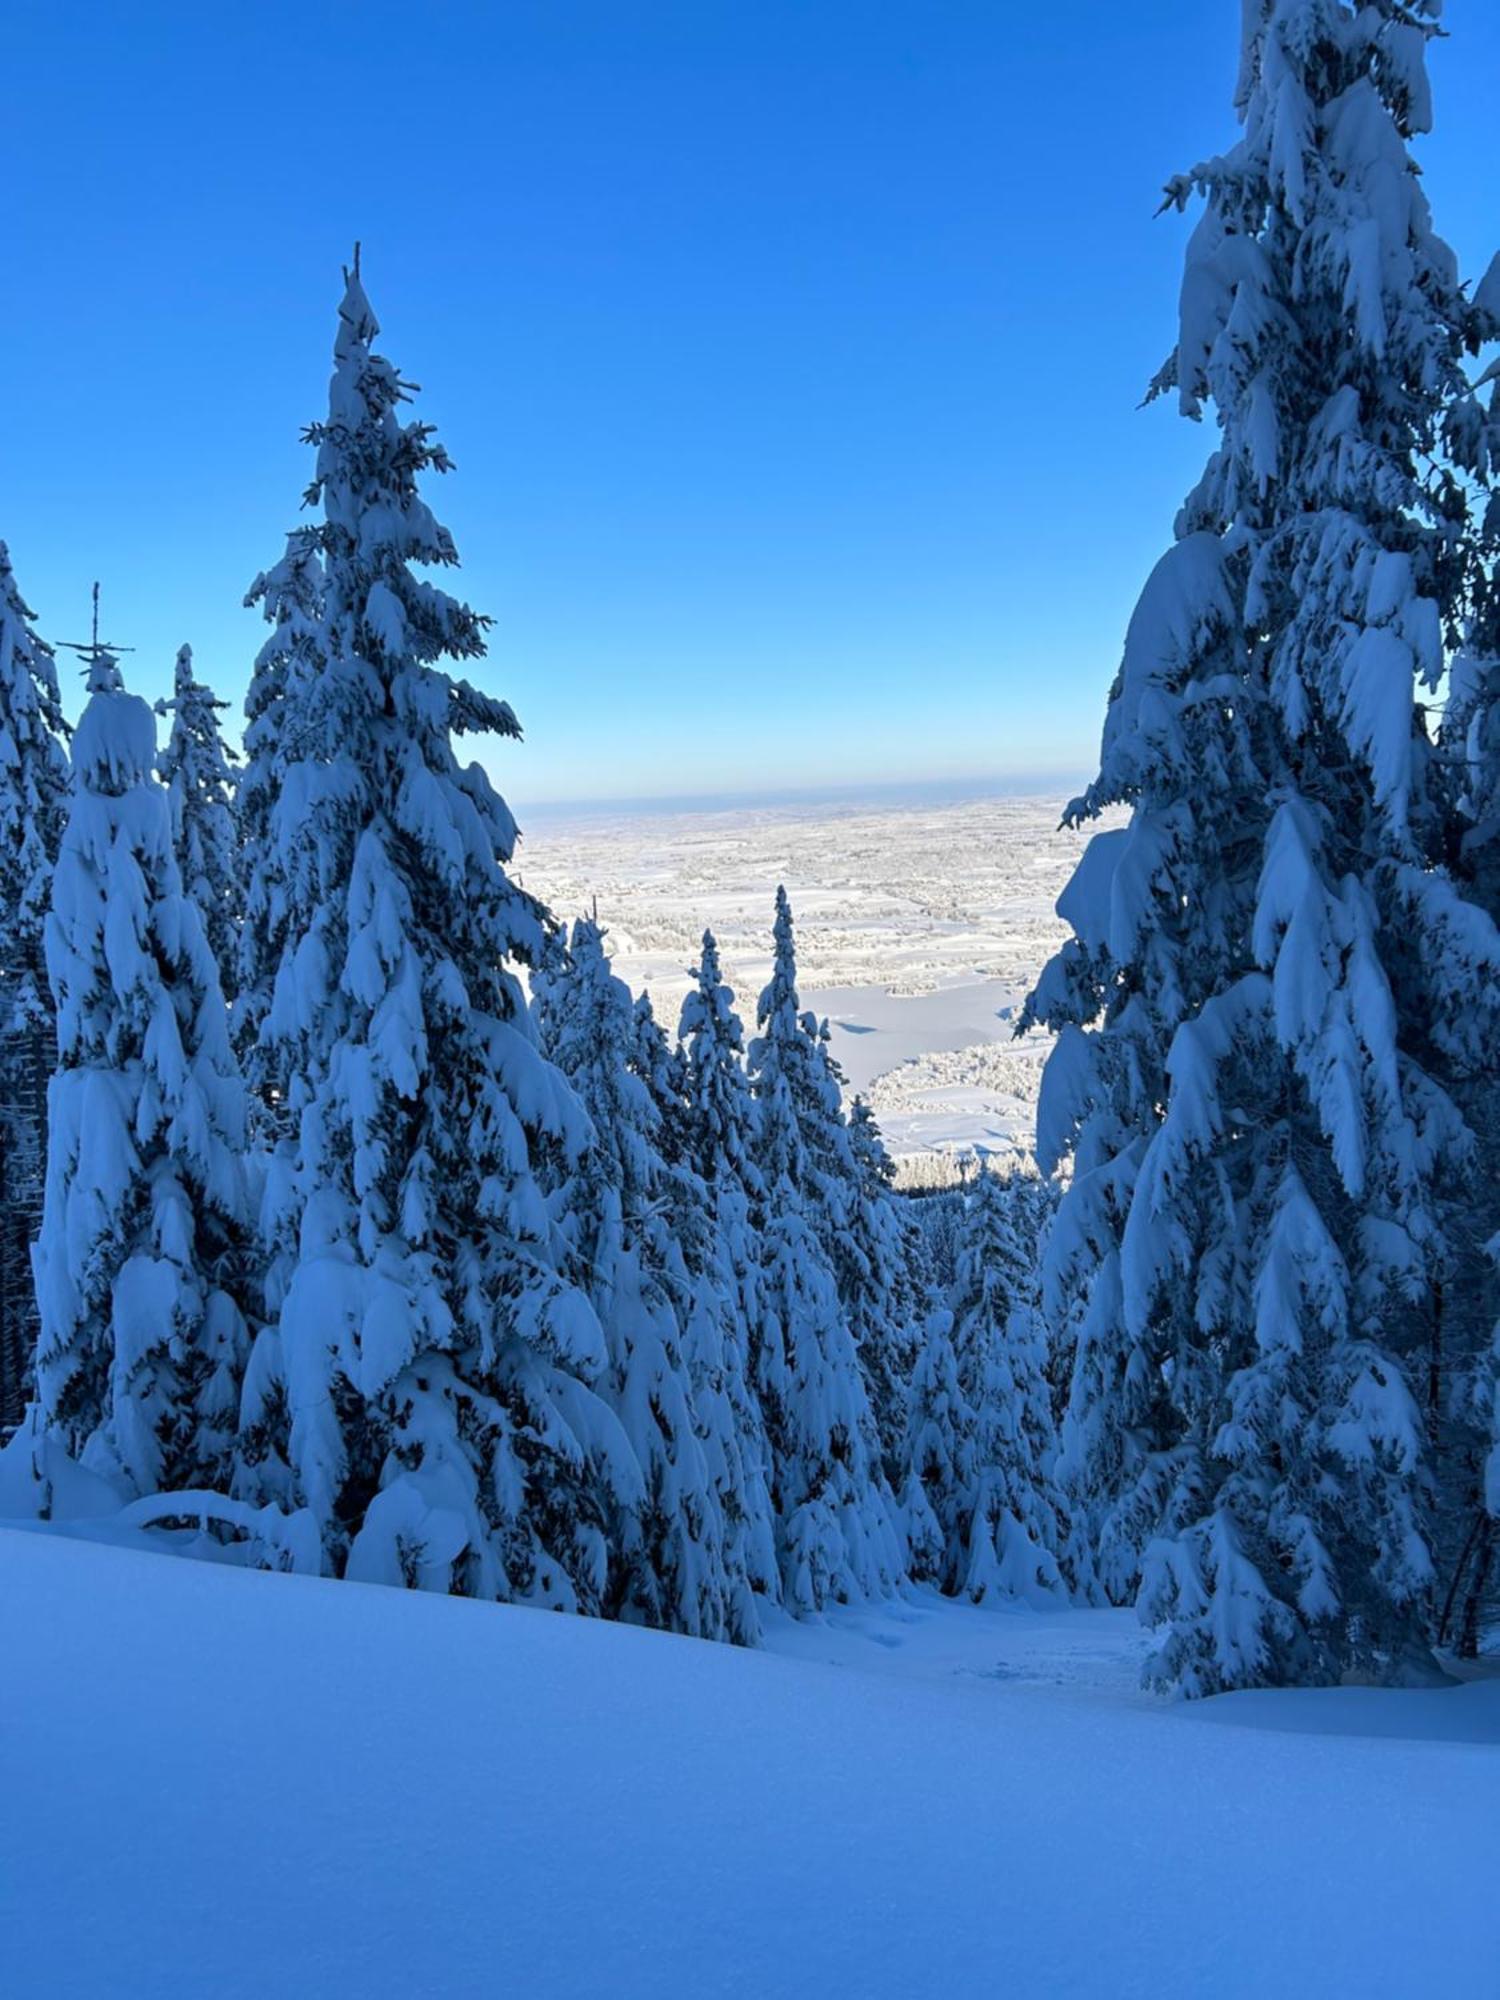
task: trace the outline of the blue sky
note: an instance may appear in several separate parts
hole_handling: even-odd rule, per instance
[[[1152,216],[1164,177],[1228,143],[1239,0],[888,0],[537,1],[86,6],[11,1],[1,139],[8,305],[0,324],[6,414],[0,528],[49,635],[82,637],[93,576],[142,693],[164,690],[176,644],[190,639],[206,676],[238,703],[261,629],[241,595],[296,521],[310,460],[298,432],[323,404],[341,262],[357,235],[387,354],[414,380],[459,469],[432,496],[460,543],[465,594],[496,619],[484,682],[514,702],[527,734],[492,765],[514,803],[1085,771],[1131,604],[1209,441],[1166,406],[1136,407],[1169,345],[1185,222]],[[1439,130],[1420,150],[1439,224],[1476,277],[1500,236],[1491,165],[1500,17],[1493,0],[1449,0],[1450,40],[1433,55]]]

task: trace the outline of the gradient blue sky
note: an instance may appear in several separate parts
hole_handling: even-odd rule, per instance
[[[475,0],[87,6],[10,0],[0,160],[6,199],[2,533],[49,636],[81,637],[94,575],[140,691],[162,692],[180,640],[238,704],[261,627],[239,604],[251,576],[278,554],[310,469],[298,430],[321,410],[342,260],[358,235],[387,353],[413,378],[459,469],[432,496],[459,541],[464,592],[496,620],[484,682],[514,702],[528,738],[493,761],[513,803],[1085,771],[1130,607],[1210,440],[1141,392],[1169,346],[1185,222],[1152,216],[1165,175],[1228,143],[1239,0],[649,0]],[[1421,149],[1439,224],[1476,277],[1500,236],[1492,150],[1500,45],[1496,0],[1449,0],[1450,41],[1434,52],[1439,130]]]

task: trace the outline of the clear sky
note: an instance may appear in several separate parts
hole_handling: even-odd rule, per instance
[[[108,633],[138,648],[127,668],[142,693],[162,692],[183,638],[209,679],[238,704],[261,629],[239,600],[296,520],[311,460],[298,431],[323,405],[341,263],[357,235],[386,353],[413,379],[458,468],[431,496],[460,543],[463,591],[496,620],[482,681],[514,702],[527,734],[492,763],[513,803],[1085,771],[1132,601],[1210,440],[1164,405],[1136,408],[1170,341],[1185,222],[1153,215],[1164,177],[1231,142],[1237,0],[388,0],[86,5],[9,0],[0,140],[6,307],[0,318],[0,529],[49,636],[84,637],[90,579],[102,577]],[[1500,237],[1492,131],[1500,89],[1500,5],[1448,0],[1449,41],[1434,52],[1438,131],[1420,150],[1439,224],[1476,278]]]

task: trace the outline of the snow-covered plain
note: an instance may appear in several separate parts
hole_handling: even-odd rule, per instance
[[[218,1567],[36,1533],[1,1532],[0,1979],[10,1995],[644,1995],[1401,1995],[1493,1992],[1500,1940],[1492,1861],[1500,1841],[1500,1681],[1433,1692],[1284,1693],[1169,1706],[1133,1691],[1142,1638],[1128,1613],[980,1611],[926,1599],[779,1631],[763,1654],[534,1611]]]
[[[651,992],[662,1019],[673,1026],[704,925],[714,928],[748,1028],[769,967],[772,900],[784,882],[796,912],[802,999],[832,1022],[834,1051],[852,1088],[869,1095],[891,1150],[899,1159],[982,1146],[1003,1156],[1029,1148],[1046,1036],[1013,1039],[1014,1017],[1043,963],[1066,934],[1053,909],[1087,837],[1059,827],[1064,797],[1052,794],[855,804],[848,801],[680,811],[622,810],[530,815],[518,865],[524,882],[565,919],[597,906],[621,977]]]

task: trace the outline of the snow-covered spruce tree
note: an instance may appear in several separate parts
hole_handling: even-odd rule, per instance
[[[300,732],[318,727],[325,645],[323,569],[319,530],[305,526],[289,534],[282,560],[257,576],[245,598],[247,609],[259,606],[272,629],[254,660],[245,703],[244,761],[233,796],[242,883],[234,1025],[252,1082],[263,1096],[275,1088],[271,1046],[262,1047],[258,1030],[269,1008],[288,933],[290,885],[274,826],[286,774],[301,764]],[[305,898],[310,890],[304,881],[295,892]]]
[[[754,1249],[743,1242],[744,1195],[736,1206],[727,1176],[712,1189],[693,1165],[696,1146],[687,1049],[669,1044],[645,993],[634,1003],[635,1039],[630,1060],[656,1106],[662,1175],[657,1224],[680,1255],[690,1288],[682,1313],[682,1344],[698,1437],[722,1519],[727,1583],[726,1636],[746,1645],[759,1641],[761,1600],[779,1601],[780,1585],[769,1484],[769,1454],[763,1421],[747,1375],[753,1322],[745,1309],[747,1269],[753,1285]]]
[[[955,1184],[919,1189],[908,1195],[918,1230],[920,1267],[930,1296],[945,1295],[955,1279],[965,1197],[962,1181]]]
[[[711,931],[704,932],[695,985],[683,1001],[678,1030],[683,1117],[680,1177],[702,1190],[707,1231],[699,1251],[688,1250],[697,1292],[686,1336],[710,1453],[730,1537],[737,1550],[732,1573],[746,1577],[757,1596],[779,1601],[781,1593],[771,1486],[771,1453],[764,1414],[753,1384],[759,1377],[757,1349],[761,1326],[759,1245],[751,1219],[760,1212],[765,1190],[754,1158],[757,1111],[744,1065],[742,1028]]]
[[[793,921],[784,889],[777,894],[773,975],[760,999],[748,1066],[760,1114],[755,1127],[756,1161],[763,1189],[756,1216],[761,1252],[754,1378],[772,1448],[773,1492],[785,1596],[795,1610],[817,1611],[830,1601],[879,1594],[896,1586],[904,1570],[904,1543],[880,1460],[879,1440],[849,1318],[841,1302],[835,1260],[840,1237],[846,1233],[854,1169],[835,1079],[816,1020],[798,1009]]]
[[[684,1060],[682,1053],[669,1039],[656,1016],[649,990],[631,999],[631,1033],[628,1049],[628,1062],[647,1088],[658,1119],[657,1151],[668,1166],[686,1155],[686,1114]]]
[[[916,1360],[929,1282],[920,1227],[908,1201],[894,1190],[895,1171],[873,1112],[862,1097],[855,1096],[846,1126],[853,1173],[847,1210],[848,1230],[840,1254],[841,1295],[851,1320],[869,1390],[887,1478],[896,1491],[906,1467],[907,1390]],[[826,1045],[826,1023],[820,1031]]]
[[[0,1425],[20,1418],[27,1366],[35,1343],[36,1317],[28,1248],[40,1215],[45,1127],[45,1096],[54,1042],[51,1000],[45,973],[41,938],[53,869],[66,811],[68,777],[64,724],[53,655],[34,629],[33,617],[17,587],[7,547],[0,541],[0,1211]]]
[[[1463,894],[1450,907],[1452,927],[1439,965],[1437,1018],[1444,1026],[1447,1047],[1460,1043],[1453,1089],[1475,1138],[1475,1158],[1450,1229],[1455,1256],[1444,1294],[1444,1344],[1459,1360],[1447,1373],[1450,1389],[1440,1441],[1445,1448],[1441,1485],[1449,1559],[1440,1575],[1439,1639],[1469,1658],[1478,1654],[1482,1630],[1500,1615],[1500,1231],[1500,1076],[1493,1057],[1500,1035],[1500,962],[1494,950],[1500,915],[1500,575],[1491,567],[1488,590],[1453,669],[1440,738],[1452,825],[1452,867]],[[1478,296],[1482,306],[1490,304],[1500,331],[1500,263],[1498,258]],[[1484,914],[1477,923],[1467,911],[1470,902]]]
[[[227,1016],[201,914],[180,882],[168,796],[152,775],[157,745],[151,708],[124,691],[112,656],[95,648],[90,665],[90,696],[73,740],[73,794],[46,922],[46,954],[57,1015],[59,1068],[50,1086],[46,1208],[34,1256],[41,1325],[36,1364],[38,1402],[44,1424],[74,1457],[131,1496],[221,1484],[228,1476],[247,1335],[236,1287],[245,1254],[244,1092],[229,1044]]]
[[[371,345],[378,329],[355,266],[340,308],[328,418],[308,431],[318,459],[308,498],[322,518],[254,590],[276,627],[254,682],[244,825],[264,843],[265,886],[251,897],[244,966],[260,1076],[286,1106],[296,1134],[269,1172],[262,1227],[270,1252],[268,1315],[247,1375],[238,1488],[245,1498],[311,1510],[329,1567],[360,1577],[597,1611],[605,1600],[605,1515],[636,1478],[617,1423],[591,1385],[607,1364],[601,1331],[587,1298],[566,1272],[568,1253],[537,1179],[548,1158],[576,1159],[587,1139],[587,1120],[560,1075],[540,1057],[513,962],[533,959],[544,941],[541,909],[506,876],[517,830],[479,765],[458,762],[454,736],[520,733],[511,710],[444,667],[483,653],[483,620],[412,567],[454,565],[455,547],[418,492],[419,477],[451,463],[425,424],[400,420],[411,389]]]
[[[1441,774],[1447,786],[1446,804],[1451,817],[1454,870],[1471,898],[1492,915],[1500,908],[1500,572],[1490,571],[1488,586],[1460,652],[1453,660],[1440,732]],[[1497,256],[1493,277],[1482,290],[1482,296],[1494,285],[1494,325],[1500,330],[1500,260]],[[1486,374],[1494,379],[1490,405],[1500,399],[1500,363]],[[1500,496],[1492,499],[1495,532],[1500,535]]]
[[[641,1489],[609,1524],[609,1573],[605,1609],[613,1616],[708,1637],[723,1637],[744,1579],[731,1579],[723,1513],[701,1439],[682,1333],[694,1296],[683,1244],[684,1230],[697,1235],[697,1219],[673,1187],[661,1151],[666,1123],[646,1077],[662,1084],[671,1058],[649,1014],[638,1014],[625,984],[613,975],[597,923],[581,918],[573,926],[567,957],[535,982],[543,1048],[569,1082],[592,1123],[592,1142],[568,1172],[560,1190],[562,1218],[605,1335],[610,1364],[602,1384],[641,1470]],[[674,1191],[678,1197],[673,1228],[666,1211]]]
[[[1188,251],[1178,344],[1157,388],[1175,386],[1190,417],[1212,406],[1220,439],[1133,617],[1106,721],[1100,776],[1069,815],[1077,822],[1124,804],[1130,825],[1095,836],[1060,907],[1076,935],[1045,973],[1028,1013],[1061,1030],[1045,1082],[1038,1143],[1044,1166],[1071,1151],[1075,1173],[1048,1251],[1048,1306],[1074,1357],[1062,1459],[1069,1503],[1110,1595],[1127,1595],[1142,1572],[1141,1613],[1166,1631],[1150,1675],[1189,1692],[1417,1666],[1434,1632],[1435,1433],[1441,1428],[1446,1223],[1471,1167],[1472,1141],[1446,1082],[1464,1031],[1433,997],[1456,918],[1418,689],[1438,685],[1475,579],[1463,475],[1487,479],[1492,438],[1461,365],[1485,330],[1436,234],[1405,141],[1429,119],[1423,55],[1436,7],[1397,0],[1249,0],[1239,92],[1240,143],[1169,186],[1168,203],[1207,202]]]
[[[199,906],[225,994],[232,997],[238,978],[238,937],[241,879],[233,802],[236,780],[232,757],[219,728],[218,713],[230,706],[194,675],[191,647],[182,646],[175,661],[173,696],[157,703],[157,714],[172,716],[171,730],[156,767],[170,798],[174,841],[185,888]]]
[[[900,1512],[907,1543],[909,1572],[915,1581],[933,1583],[951,1594],[964,1577],[975,1480],[976,1415],[963,1396],[953,1344],[953,1314],[941,1306],[930,1314],[924,1326],[906,1401],[905,1476],[901,1490]]]
[[[717,943],[711,930],[704,930],[694,989],[684,998],[677,1035],[684,1060],[683,1088],[686,1102],[689,1157],[701,1179],[712,1188],[724,1184],[754,1195],[760,1192],[759,1171],[755,1163],[755,1129],[758,1116],[745,1066],[742,1025],[734,1008],[734,994],[724,980]]]
[[[1003,1596],[1033,1602],[1055,1602],[1065,1594],[1055,1553],[1062,1537],[1053,1482],[1056,1445],[1046,1367],[1047,1340],[1036,1280],[1037,1257],[1049,1196],[1042,1182],[1022,1177],[1005,1183],[984,1163],[969,1189],[953,1296],[953,1342],[961,1403],[971,1415],[962,1553],[953,1584],[979,1603]]]
[[[687,1066],[684,1050],[670,1041],[657,1019],[649,993],[643,993],[631,1003],[631,1022],[621,1050],[627,1069],[637,1079],[649,1103],[652,1147],[657,1174],[653,1209],[676,1249],[683,1268],[693,1277],[716,1263],[717,1255],[716,1228],[707,1188],[693,1164],[694,1143],[686,1094]]]
[[[1054,1603],[1066,1594],[1055,1554],[1061,1529],[1054,1485],[1055,1438],[1037,1271],[1040,1234],[1052,1202],[1045,1184],[1026,1176],[1005,1182],[983,1165],[965,1195],[953,1281],[924,1326],[909,1392],[902,1508],[913,1575],[980,1603],[1005,1598]]]

